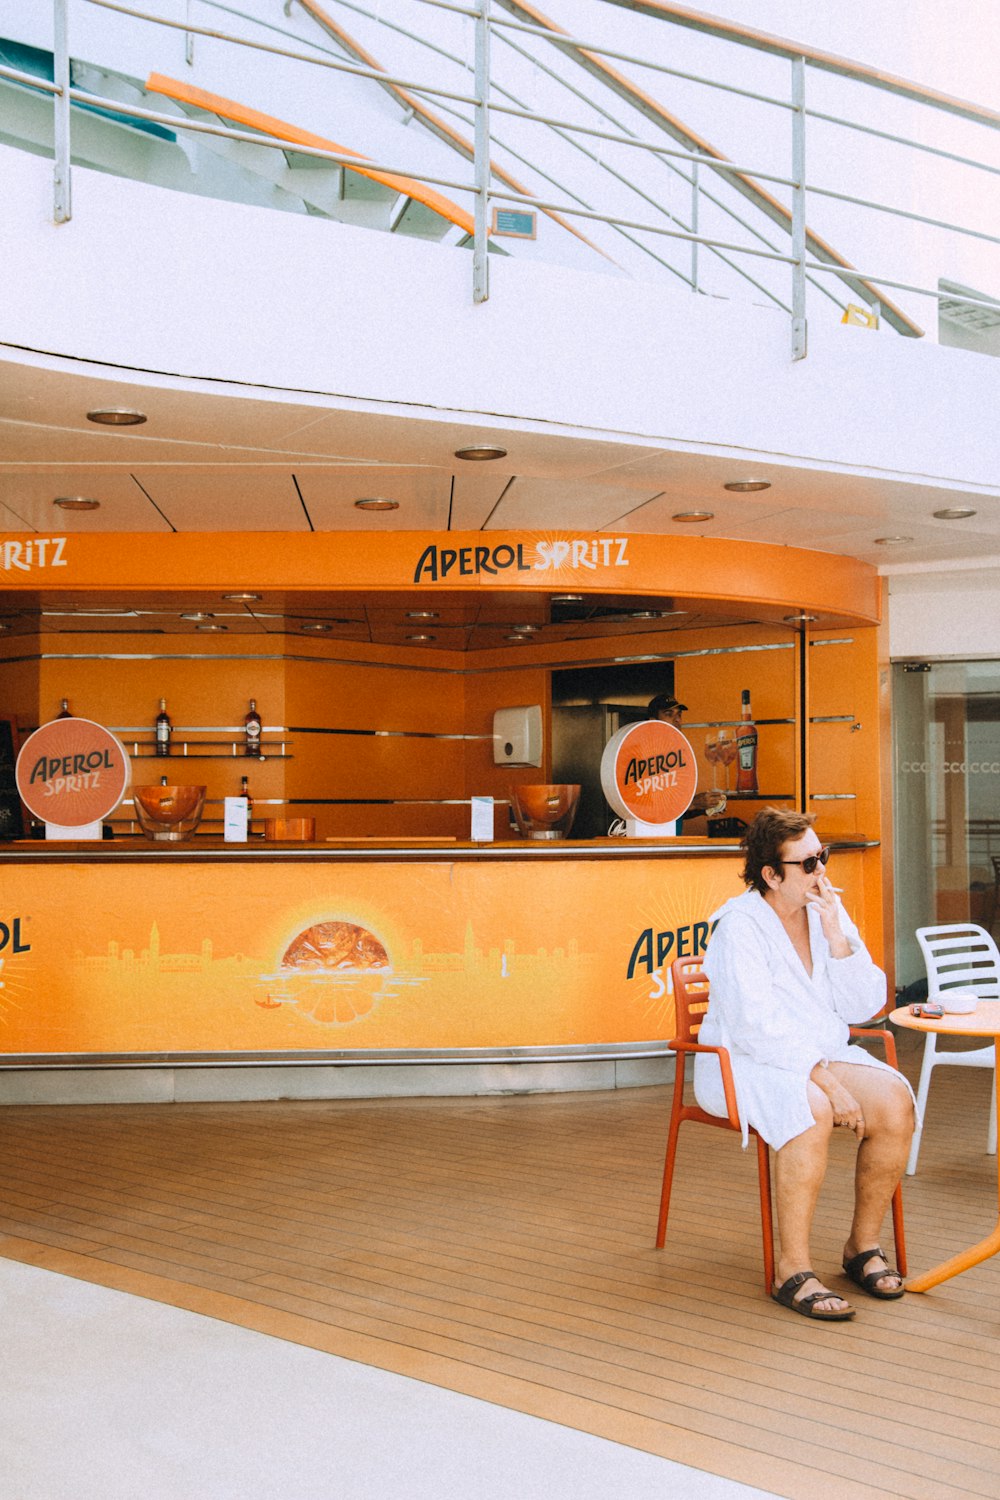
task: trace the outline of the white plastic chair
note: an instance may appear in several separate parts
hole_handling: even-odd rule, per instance
[[[938,1000],[951,989],[973,990],[982,1000],[1000,1000],[1000,952],[990,934],[983,928],[970,922],[919,928],[916,935],[924,958],[928,981],[928,1000]],[[929,1032],[926,1036],[917,1094],[918,1116],[923,1119],[933,1068],[944,1065],[995,1069],[995,1048],[993,1043],[971,1050],[937,1050],[937,1033]],[[987,1144],[988,1155],[997,1153],[996,1093],[993,1089]],[[915,1174],[923,1127],[918,1126],[914,1133],[906,1169],[907,1176]]]

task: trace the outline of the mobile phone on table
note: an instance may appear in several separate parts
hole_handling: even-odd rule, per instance
[[[915,1016],[930,1019],[942,1018],[944,1014],[943,1005],[933,1002],[927,1002],[920,1004],[911,1004],[909,1008],[911,1014]]]

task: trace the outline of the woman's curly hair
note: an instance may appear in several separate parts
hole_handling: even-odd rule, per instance
[[[747,886],[765,895],[768,887],[762,876],[763,869],[768,866],[780,871],[781,863],[781,850],[786,842],[800,837],[814,825],[815,817],[811,814],[766,807],[759,811],[743,836],[741,843],[746,855],[742,878]]]

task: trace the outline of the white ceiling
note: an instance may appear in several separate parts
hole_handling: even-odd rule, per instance
[[[774,461],[763,463],[592,438],[348,409],[272,396],[178,388],[163,381],[107,379],[63,365],[50,368],[0,361],[0,530],[130,532],[364,530],[614,530],[650,534],[700,534],[802,547],[854,556],[891,571],[894,565],[976,563],[1000,553],[1000,506],[995,496]],[[138,428],[101,428],[88,421],[87,411],[115,405],[141,409],[148,420]],[[507,457],[484,465],[455,460],[456,448],[493,442],[507,449]],[[97,512],[75,513],[53,508],[55,497],[77,495],[100,500]],[[734,495],[722,489],[727,480],[765,478],[772,487],[755,495]],[[362,513],[353,502],[369,496],[398,500],[395,512]],[[961,522],[935,520],[932,512],[950,506],[972,506],[977,515]],[[713,519],[691,525],[674,518],[689,510],[711,510]],[[894,534],[913,539],[889,548],[875,539]]]

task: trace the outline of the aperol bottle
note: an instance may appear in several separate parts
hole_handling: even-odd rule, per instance
[[[757,768],[758,748],[758,730],[752,719],[749,689],[744,689],[741,696],[741,722],[736,728],[737,756],[737,769],[736,790],[737,794],[757,794],[759,789]]]

